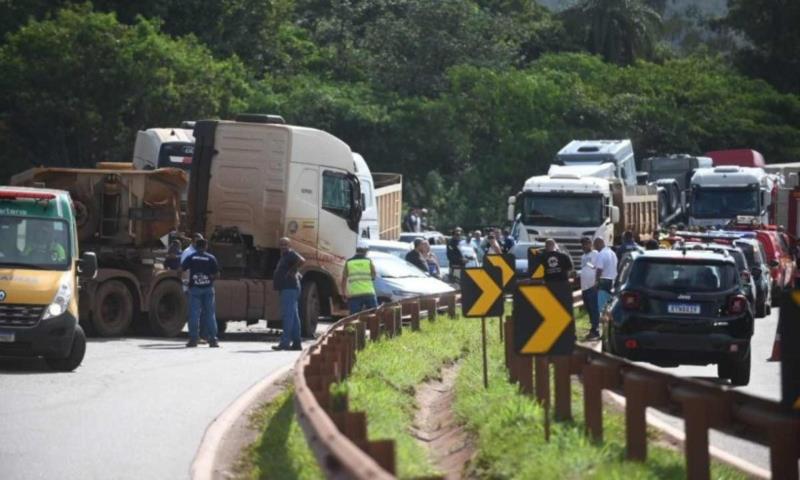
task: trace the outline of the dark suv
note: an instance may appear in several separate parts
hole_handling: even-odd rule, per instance
[[[750,375],[750,339],[753,333],[753,317],[748,300],[742,293],[741,278],[735,262],[729,255],[705,251],[685,250],[647,251],[636,257],[620,274],[620,287],[603,312],[603,350],[633,360],[647,361],[662,366],[718,364],[718,377],[730,380],[733,385],[747,385]]]

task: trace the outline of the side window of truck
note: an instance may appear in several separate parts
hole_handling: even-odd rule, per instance
[[[346,219],[350,217],[351,201],[351,186],[345,174],[332,171],[323,171],[322,199],[322,208],[336,215]]]

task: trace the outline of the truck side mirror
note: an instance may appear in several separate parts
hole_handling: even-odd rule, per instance
[[[619,207],[615,206],[611,206],[610,209],[610,214],[612,223],[617,224],[620,220],[620,212]]]
[[[638,186],[639,185],[647,185],[649,178],[649,173],[647,172],[637,172],[636,177]]]
[[[91,279],[95,277],[97,272],[98,266],[97,258],[95,252],[83,252],[77,264],[78,274],[79,278]]]
[[[780,264],[779,260],[774,259],[769,262],[769,266],[773,268],[778,267]]]
[[[507,216],[507,220],[511,222],[515,222],[515,209],[516,197],[511,195],[508,199]]]

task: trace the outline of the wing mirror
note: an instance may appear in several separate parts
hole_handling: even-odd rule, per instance
[[[83,252],[77,264],[78,275],[80,278],[91,279],[95,277],[98,269],[98,263],[96,255],[94,252]]]
[[[611,206],[610,209],[610,214],[612,223],[617,224],[620,220],[620,211],[619,207],[615,206]]]
[[[769,266],[773,268],[778,267],[780,264],[779,260],[774,259],[769,262]]]

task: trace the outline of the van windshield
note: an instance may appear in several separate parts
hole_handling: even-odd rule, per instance
[[[6,216],[0,219],[0,268],[5,267],[38,269],[47,270],[68,270],[70,263],[70,244],[69,227],[66,221],[53,219]]]

